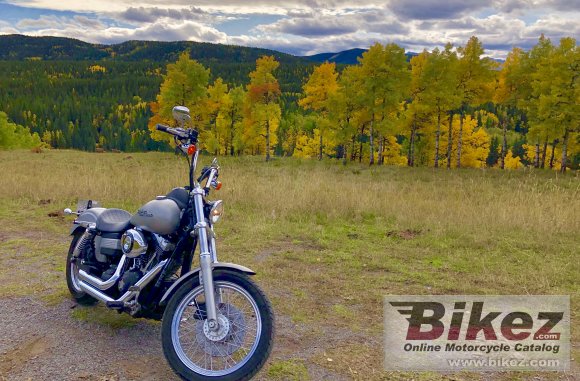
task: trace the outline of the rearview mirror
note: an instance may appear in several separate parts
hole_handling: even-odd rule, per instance
[[[191,120],[190,114],[190,110],[187,107],[183,106],[175,106],[172,110],[172,114],[174,118],[180,125],[182,127]]]

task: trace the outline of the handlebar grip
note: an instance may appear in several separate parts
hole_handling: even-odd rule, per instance
[[[164,132],[168,132],[168,128],[170,127],[161,124],[157,124],[156,127],[157,130],[160,131]]]

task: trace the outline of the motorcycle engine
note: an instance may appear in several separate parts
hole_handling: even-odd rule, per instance
[[[174,246],[164,239],[156,235],[157,239],[151,241],[149,249],[144,253],[137,257],[128,259],[133,262],[129,269],[124,272],[118,283],[118,288],[120,293],[123,294],[132,286],[136,284],[151,267],[153,258],[160,258],[165,254],[167,249],[173,249]]]
[[[121,294],[123,294],[128,291],[130,287],[134,285],[140,280],[143,275],[140,268],[132,268],[125,272],[119,281],[118,288]]]

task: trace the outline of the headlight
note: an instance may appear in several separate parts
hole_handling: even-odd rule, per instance
[[[213,203],[213,205],[210,210],[209,215],[209,220],[210,220],[212,224],[214,224],[219,221],[219,220],[223,213],[223,204],[222,200],[218,200]]]

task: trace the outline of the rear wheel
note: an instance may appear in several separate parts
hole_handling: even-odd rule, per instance
[[[214,281],[219,327],[217,331],[209,330],[205,307],[204,290],[197,277],[181,285],[170,300],[164,313],[162,325],[162,343],[165,356],[174,371],[187,381],[234,381],[249,380],[262,368],[272,349],[274,330],[273,324],[274,316],[270,303],[256,284],[243,274],[222,270],[214,270]]]
[[[81,289],[78,283],[79,282],[78,275],[79,269],[78,264],[79,258],[75,261],[73,258],[74,249],[84,233],[84,231],[75,233],[68,252],[66,266],[66,279],[68,288],[72,296],[79,304],[86,305],[90,305],[94,304],[98,301],[86,293]]]

